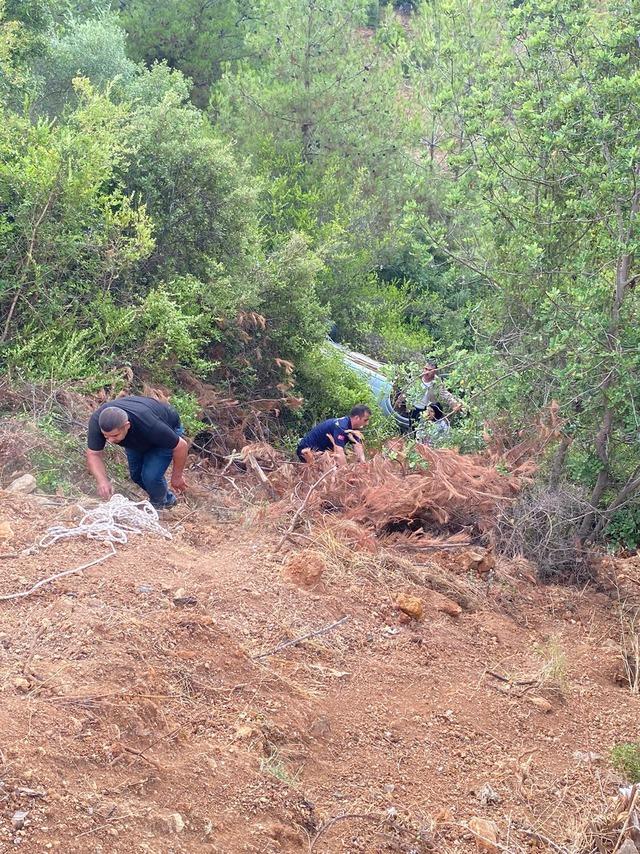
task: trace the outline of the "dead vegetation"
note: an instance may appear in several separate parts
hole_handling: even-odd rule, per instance
[[[560,433],[562,424],[554,407],[509,444],[494,425],[486,453],[476,456],[393,439],[364,465],[335,468],[330,455],[318,455],[312,466],[289,462],[264,441],[248,445],[236,456],[229,457],[229,465],[238,465],[262,486],[263,494],[273,500],[267,513],[272,520],[290,518],[281,542],[312,536],[313,541],[326,539],[324,519],[348,523],[351,542],[359,551],[375,551],[379,545],[410,553],[413,558],[421,554],[480,549],[474,569],[489,573],[496,561],[488,559],[482,567],[486,547],[508,557],[533,561],[542,581],[582,582],[593,577],[592,557],[576,544],[575,532],[586,507],[578,493],[544,490],[534,487],[532,477],[540,460]]]
[[[497,534],[496,543],[501,553],[510,558],[521,557],[535,562],[541,581],[560,583],[584,583],[594,578],[593,556],[577,542],[577,533],[581,520],[590,509],[585,497],[578,489],[553,489],[542,486],[535,486],[524,491],[508,509],[499,509],[496,528]]]
[[[569,854],[633,854],[640,849],[640,784],[624,788],[602,813],[589,821],[579,830],[574,844],[568,849],[563,849]]]

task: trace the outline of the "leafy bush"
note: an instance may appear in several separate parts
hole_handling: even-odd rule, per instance
[[[44,55],[37,65],[37,70],[42,79],[42,92],[39,102],[39,108],[50,115],[59,114],[69,100],[75,100],[73,79],[80,76],[87,77],[95,87],[103,89],[115,79],[122,83],[134,77],[138,72],[138,66],[127,57],[124,31],[118,25],[116,15],[106,13],[97,18],[69,21],[61,34],[53,36]]]
[[[126,133],[128,143],[136,154],[128,161],[124,178],[129,193],[141,198],[155,226],[155,248],[141,270],[143,277],[166,278],[191,275],[207,283],[213,267],[214,278],[219,280],[221,268],[231,278],[229,296],[253,297],[256,293],[250,272],[260,239],[257,220],[255,183],[235,157],[230,145],[221,141],[203,114],[185,100],[184,79],[180,76],[174,81],[168,78],[165,66],[157,65],[131,84],[131,94],[136,97]]]
[[[608,541],[618,548],[636,549],[640,544],[640,504],[636,503],[615,512],[606,528],[605,533]]]
[[[640,742],[619,743],[612,749],[611,754],[612,763],[617,770],[624,774],[627,781],[632,784],[640,783]]]
[[[291,233],[268,257],[261,273],[261,300],[267,323],[267,335],[272,347],[282,356],[296,361],[325,338],[329,325],[327,309],[320,303],[316,293],[316,279],[323,266],[321,260],[309,247],[309,240],[301,234]]]
[[[172,395],[170,399],[170,403],[178,412],[187,436],[192,437],[205,430],[211,429],[211,425],[200,420],[202,409],[195,396],[184,392],[179,392]]]
[[[84,343],[83,329],[89,328],[93,318],[87,308],[98,293],[105,293],[152,249],[151,224],[143,208],[121,192],[116,172],[127,156],[122,134],[127,112],[93,90],[87,80],[75,80],[80,102],[64,121],[48,122],[6,112],[0,124],[0,253],[4,260],[0,281],[0,340],[13,347],[9,354],[20,361],[20,353],[33,354],[32,338],[41,334],[55,340],[65,338],[65,334],[77,333]]]

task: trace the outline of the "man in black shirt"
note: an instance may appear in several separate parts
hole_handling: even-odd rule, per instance
[[[336,465],[341,466],[347,463],[345,448],[348,443],[352,445],[356,461],[360,463],[365,462],[364,448],[361,439],[358,434],[368,423],[371,416],[371,409],[362,403],[353,407],[349,415],[335,419],[328,419],[315,425],[298,443],[296,450],[297,455],[301,462],[313,462],[313,452],[323,452],[329,450],[333,452]]]
[[[184,491],[186,484],[183,476],[188,450],[178,414],[173,407],[149,397],[129,396],[101,405],[93,414],[89,422],[88,435],[87,466],[96,480],[99,494],[104,499],[111,498],[113,488],[106,471],[103,458],[103,452],[106,442],[121,445],[126,452],[131,479],[146,491],[155,509],[166,509],[176,504],[176,497],[168,487],[164,476],[169,464],[173,462],[171,488],[177,491]]]

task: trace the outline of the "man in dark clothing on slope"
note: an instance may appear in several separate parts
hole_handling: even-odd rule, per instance
[[[353,406],[349,416],[326,420],[316,425],[299,441],[296,451],[298,458],[303,462],[313,462],[313,452],[332,451],[335,457],[336,465],[341,466],[347,463],[345,447],[348,443],[352,445],[357,462],[365,462],[364,448],[358,432],[366,427],[371,415],[371,410],[364,404]]]
[[[169,490],[164,476],[169,464],[173,462],[171,486],[175,491],[185,491],[186,485],[183,474],[188,448],[178,414],[173,407],[149,397],[129,396],[102,405],[92,414],[88,428],[87,466],[96,480],[99,496],[108,500],[114,492],[106,471],[103,458],[103,453],[106,442],[122,446],[126,453],[131,479],[146,491],[155,509],[166,509],[176,505],[176,496]]]

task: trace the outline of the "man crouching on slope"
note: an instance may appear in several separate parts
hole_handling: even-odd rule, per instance
[[[177,411],[169,405],[148,397],[128,396],[102,405],[92,414],[88,428],[87,466],[96,480],[99,496],[108,500],[113,492],[112,484],[107,475],[103,458],[103,452],[106,442],[123,446],[126,453],[131,479],[148,493],[150,501],[156,509],[168,509],[177,503],[176,495],[168,488],[164,475],[169,465],[173,461],[171,488],[177,491],[185,491],[186,485],[183,474],[188,452],[187,442],[181,437],[184,433]]]
[[[364,448],[358,432],[368,424],[372,411],[365,405],[361,404],[353,407],[349,415],[341,418],[326,420],[314,426],[299,442],[296,449],[297,456],[303,462],[313,462],[313,452],[332,450],[337,467],[347,463],[345,447],[348,443],[352,445],[356,461],[360,463],[365,462]]]

